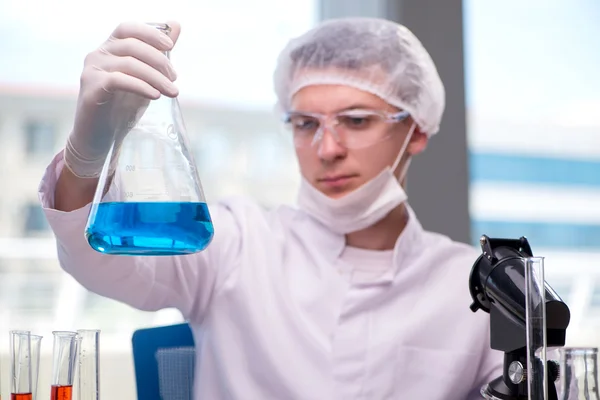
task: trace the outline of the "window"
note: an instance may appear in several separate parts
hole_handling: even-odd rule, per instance
[[[53,122],[45,121],[30,120],[25,122],[25,150],[28,155],[32,156],[48,154],[53,151],[55,144],[57,132],[56,126]]]
[[[41,325],[47,325],[53,321],[55,310],[54,310],[59,287],[58,283],[60,276],[54,273],[31,273],[27,271],[15,271],[4,273],[0,282],[0,304],[7,305],[6,309],[0,310],[0,314],[7,318],[3,325],[11,327],[18,326],[29,325],[30,321],[37,327]]]
[[[570,344],[584,343],[590,345],[586,332],[594,331],[589,313],[600,309],[600,289],[586,287],[585,282],[596,281],[597,260],[600,254],[600,119],[596,111],[600,105],[600,81],[596,78],[600,65],[600,58],[596,50],[600,27],[596,22],[600,14],[600,2],[581,2],[576,5],[556,2],[546,7],[512,0],[502,2],[492,1],[464,0],[465,66],[468,136],[470,159],[470,200],[473,242],[483,233],[496,237],[528,237],[535,255],[544,256],[548,271],[546,279],[569,306],[572,301],[576,327],[567,334]]]
[[[251,153],[249,156],[250,160],[250,164],[248,167],[249,172],[256,180],[266,180],[268,184],[275,179],[280,178],[282,172],[286,179],[289,175],[285,173],[287,169],[287,165],[291,162],[295,164],[296,161],[293,152],[293,144],[285,142],[283,135],[278,135],[273,132],[257,135],[252,142],[248,143],[248,148]]]
[[[25,218],[24,225],[24,230],[26,234],[31,234],[44,232],[50,229],[42,209],[38,203],[35,203],[26,205],[24,214]]]
[[[214,174],[218,174],[226,171],[227,166],[232,162],[231,158],[233,145],[222,129],[212,129],[204,132],[200,140],[195,140],[196,145],[195,150],[195,160],[202,175]]]
[[[123,304],[87,291],[84,294],[84,304],[81,316],[78,322],[81,326],[92,328],[103,325],[105,334],[121,334],[131,332],[139,327],[152,325],[153,318],[153,314],[149,312],[141,312]]]
[[[172,2],[169,11],[170,16],[180,21],[183,29],[171,59],[176,70],[184,121],[189,124],[188,138],[196,148],[194,152],[207,197],[216,200],[226,194],[251,194],[250,189],[256,187],[255,178],[247,173],[241,138],[253,134],[271,134],[278,117],[272,114],[274,99],[271,80],[277,54],[288,40],[311,27],[316,19],[317,2],[300,0],[285,2],[270,0],[257,0],[250,2]],[[23,161],[25,165],[10,165],[18,184],[10,188],[17,199],[26,199],[35,192],[49,157],[58,145],[64,144],[65,127],[72,127],[77,97],[77,85],[85,55],[97,47],[122,20],[152,21],[162,17],[161,7],[139,0],[124,2],[109,0],[93,20],[74,21],[63,13],[54,13],[51,20],[47,18],[52,7],[42,0],[33,0],[25,6],[0,7],[0,26],[19,26],[11,36],[11,45],[3,49],[0,77],[20,95],[13,115],[27,115],[27,119],[10,122],[22,130],[23,143],[14,159]],[[92,294],[60,268],[56,255],[56,245],[49,234],[47,224],[40,206],[35,201],[24,206],[15,217],[26,236],[8,239],[23,242],[19,245],[7,244],[0,258],[0,326],[8,328],[0,331],[0,343],[8,343],[6,336],[9,329],[29,329],[45,335],[42,345],[47,356],[41,360],[40,370],[51,370],[51,330],[88,328],[101,329],[101,356],[107,363],[119,366],[115,373],[108,376],[103,396],[107,398],[135,398],[135,379],[131,365],[131,336],[135,330],[174,320],[177,313],[155,313],[139,311],[122,303]],[[15,96],[0,84],[0,100],[9,101]],[[260,194],[277,202],[287,194],[287,190],[271,194]],[[39,398],[49,398],[49,385],[41,385]],[[6,200],[0,207],[4,207],[3,215],[10,214],[11,201]],[[53,68],[47,61],[60,57],[60,68]],[[29,263],[40,263],[40,268],[34,270],[20,267]],[[7,346],[0,346],[0,358],[7,358]],[[41,267],[42,261],[52,273],[45,273]],[[11,310],[8,314],[3,307],[7,304]]]
[[[590,301],[590,308],[594,309],[596,312],[600,311],[600,286],[596,285],[592,293]]]
[[[545,279],[552,282],[552,287],[558,295],[565,303],[569,304],[573,288],[573,282],[565,282],[558,279],[552,279],[552,277],[546,276]]]
[[[37,274],[35,275],[30,275],[22,282],[18,291],[20,299],[19,300],[19,307],[23,313],[24,312],[39,314],[51,313],[53,312],[54,302],[57,287],[51,276],[46,274]]]

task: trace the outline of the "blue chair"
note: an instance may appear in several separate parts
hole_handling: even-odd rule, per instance
[[[195,355],[195,347],[194,338],[188,323],[136,330],[132,337],[132,344],[136,382],[138,400],[191,400],[194,375]]]

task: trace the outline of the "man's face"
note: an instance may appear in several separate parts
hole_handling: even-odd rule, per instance
[[[332,198],[339,198],[356,189],[380,173],[385,167],[393,165],[405,141],[413,121],[410,117],[401,122],[372,124],[367,127],[359,134],[383,139],[366,147],[345,146],[337,141],[329,128],[324,129],[322,138],[311,147],[297,147],[296,151],[301,172],[305,179],[323,193]],[[330,116],[342,111],[353,110],[368,110],[392,114],[400,112],[375,95],[351,87],[339,85],[315,85],[303,88],[294,95],[291,106],[293,111],[303,113],[314,113]],[[416,128],[406,149],[406,153],[413,155],[425,149],[427,137]],[[395,172],[397,177],[405,162],[406,158],[404,156]],[[377,132],[367,131],[376,128]]]

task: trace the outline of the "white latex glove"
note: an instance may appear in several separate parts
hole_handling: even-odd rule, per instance
[[[173,83],[177,76],[164,52],[171,50],[179,37],[180,25],[176,22],[166,22],[171,29],[169,36],[153,26],[143,23],[124,23],[119,25],[105,43],[86,57],[82,74],[73,130],[69,136],[65,149],[65,164],[78,177],[91,178],[99,176],[114,137],[120,142],[140,113],[152,99],[156,99],[163,95],[174,97],[178,95],[178,89]]]

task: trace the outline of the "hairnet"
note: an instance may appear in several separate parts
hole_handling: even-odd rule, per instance
[[[344,18],[328,20],[299,37],[292,39],[280,54],[274,76],[274,87],[278,102],[278,108],[282,111],[289,111],[291,99],[295,93],[305,86],[323,84],[334,84],[350,86],[376,95],[392,105],[410,113],[422,132],[430,136],[438,131],[445,105],[445,90],[432,59],[420,42],[406,27],[387,20],[372,18]]]

